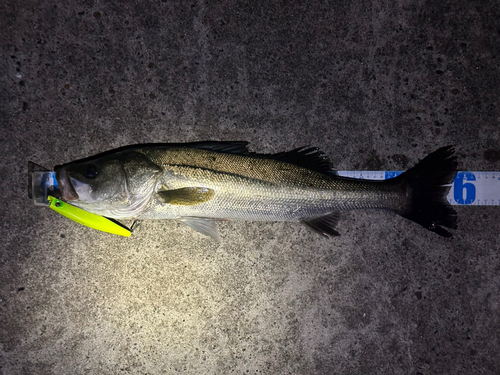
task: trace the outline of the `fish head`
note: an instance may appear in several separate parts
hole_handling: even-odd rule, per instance
[[[113,154],[94,158],[89,158],[56,167],[56,177],[63,199],[72,204],[94,213],[114,218],[134,218],[147,205],[162,171],[160,167],[148,159],[143,153],[136,151],[124,151]]]

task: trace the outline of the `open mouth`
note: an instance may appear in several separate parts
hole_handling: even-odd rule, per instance
[[[69,178],[71,186],[76,193],[78,197],[78,199],[84,201],[88,202],[92,200],[91,195],[90,195],[92,191],[91,187],[89,184],[76,179],[70,176]]]
[[[77,193],[74,188],[71,180],[77,181],[71,178],[70,178],[66,170],[62,167],[60,168],[56,168],[56,179],[60,190],[62,194],[63,199],[67,201],[75,200],[79,199],[79,195]]]

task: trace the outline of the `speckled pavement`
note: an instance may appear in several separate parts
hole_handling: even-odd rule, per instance
[[[217,243],[178,222],[144,221],[129,239],[95,231],[68,220],[45,208],[35,207],[27,196],[27,162],[50,167],[131,143],[241,140],[250,141],[253,152],[279,152],[305,145],[321,147],[339,170],[371,169],[392,170],[406,169],[440,146],[455,145],[461,170],[500,170],[500,9],[498,1],[449,1],[272,2],[193,1],[75,2],[16,0],[0,4],[0,126],[2,202],[0,236],[0,374],[82,374],[489,374],[500,373],[500,207],[458,207],[459,225],[452,239],[442,238],[392,213],[363,211],[342,214],[339,238],[325,239],[294,223],[220,222],[221,243]]]

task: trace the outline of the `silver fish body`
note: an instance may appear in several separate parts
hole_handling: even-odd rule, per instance
[[[193,186],[202,186],[215,191],[213,199],[197,205],[178,205],[173,207],[166,205],[156,195],[140,217],[154,219],[192,217],[205,217],[234,220],[299,221],[308,217],[313,217],[335,211],[358,208],[395,208],[404,202],[404,191],[386,183],[352,180],[328,175],[278,160],[260,158],[195,149],[177,149],[146,151],[146,155],[156,164],[161,166],[166,171],[159,181],[157,189],[173,190]]]
[[[217,237],[214,220],[291,221],[302,222],[312,229],[324,235],[339,235],[335,228],[341,211],[356,209],[387,209],[411,219],[443,236],[452,235],[440,226],[456,228],[456,214],[444,198],[455,173],[456,161],[451,148],[445,147],[430,155],[415,167],[399,177],[384,181],[358,180],[336,176],[324,154],[316,149],[300,149],[274,155],[249,154],[243,142],[203,142],[183,145],[159,145],[130,147],[103,155],[67,164],[56,169],[57,177],[64,198],[73,204],[94,213],[117,219],[180,219],[201,233]]]

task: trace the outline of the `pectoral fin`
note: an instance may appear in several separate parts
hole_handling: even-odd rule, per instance
[[[216,221],[212,219],[193,217],[189,217],[181,219],[182,222],[198,232],[202,234],[211,237],[217,241],[221,241],[217,230]]]
[[[310,229],[317,233],[318,233],[326,237],[331,236],[340,236],[339,232],[335,228],[339,219],[340,215],[338,212],[332,212],[327,215],[319,217],[305,219],[301,221],[304,224]]]
[[[214,190],[209,188],[203,187],[186,187],[184,188],[177,189],[171,190],[162,190],[157,193],[165,203],[176,205],[195,205],[207,202],[214,197]]]

